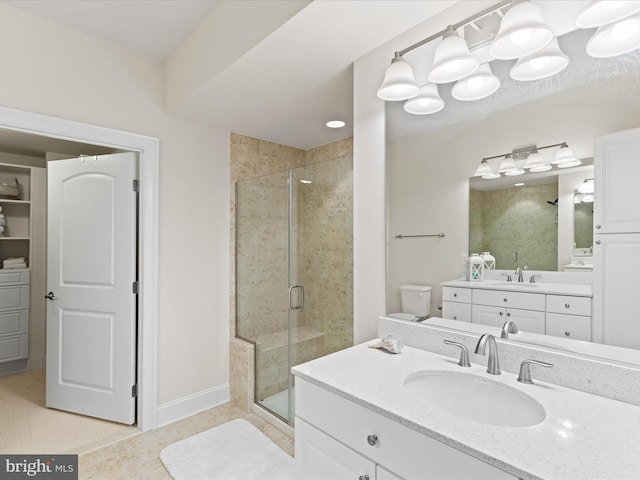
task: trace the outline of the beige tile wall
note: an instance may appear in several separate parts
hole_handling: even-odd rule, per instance
[[[247,411],[253,402],[255,388],[259,399],[284,390],[288,383],[288,349],[287,345],[288,309],[288,241],[287,170],[308,166],[297,174],[314,180],[312,184],[297,184],[300,189],[293,210],[299,219],[292,233],[298,240],[291,259],[306,289],[305,308],[298,311],[293,324],[294,343],[299,347],[292,352],[294,364],[346,347],[353,342],[352,315],[352,138],[305,151],[232,133],[230,146],[232,191],[231,206],[231,290],[230,294],[231,318],[230,379],[232,402]],[[251,341],[236,338],[236,273],[238,277],[238,335]],[[244,254],[236,266],[236,239]],[[235,183],[240,182],[238,190],[239,202],[236,206]],[[242,221],[236,226],[236,207]],[[255,365],[259,366],[255,385]]]
[[[557,270],[558,254],[558,208],[546,202],[553,202],[558,196],[557,184],[546,184],[487,191],[479,191],[471,190],[470,201],[470,253],[488,251],[496,258],[496,269],[510,269],[526,265],[533,270]],[[517,252],[517,260],[514,260],[514,252]]]

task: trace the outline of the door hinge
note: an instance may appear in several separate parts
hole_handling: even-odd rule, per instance
[[[132,284],[132,293],[135,294],[139,294],[139,283],[138,281],[134,281]]]
[[[133,181],[133,191],[135,192],[139,192],[139,180],[135,179]]]
[[[137,397],[138,395],[138,388],[137,384],[134,384],[132,387],[131,392],[131,396],[133,397]]]

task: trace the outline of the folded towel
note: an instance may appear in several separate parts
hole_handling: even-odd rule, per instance
[[[4,265],[3,269],[20,269],[27,268],[27,267],[26,263],[22,263],[20,264],[16,264]]]
[[[3,263],[4,265],[17,264],[21,264],[26,262],[26,258],[24,257],[9,257],[5,259],[4,258]]]

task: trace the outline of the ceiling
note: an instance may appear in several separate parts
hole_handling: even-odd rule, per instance
[[[353,132],[353,62],[456,4],[459,0],[313,0],[296,0],[302,7],[236,57],[230,58],[229,53],[235,45],[230,42],[214,42],[205,46],[212,58],[227,58],[227,62],[175,105],[166,106],[169,114],[250,136],[306,150],[313,147],[351,136]],[[180,45],[211,18],[224,18],[224,6],[242,1],[248,17],[252,13],[252,4],[263,6],[270,1],[275,9],[284,1],[272,0],[0,0],[4,3],[52,21],[120,45],[161,61],[167,61],[180,49]],[[401,102],[387,102],[387,135],[394,139],[438,129],[464,119],[475,118],[539,96],[542,83],[548,92],[573,86],[585,77],[586,63],[576,60],[570,69],[562,74],[561,82],[515,82],[507,76],[512,62],[497,61],[492,63],[495,73],[503,77],[503,88],[491,97],[477,102],[457,102],[450,98],[450,84],[439,88],[448,106],[437,115],[415,116],[403,111]],[[574,19],[583,3],[574,0],[536,1],[542,9],[545,19],[559,36],[575,29]],[[407,54],[406,59],[413,65],[418,81],[426,75],[437,42],[432,42]],[[325,127],[326,121],[334,119],[344,120],[347,126],[336,130]],[[241,32],[245,25],[231,24],[229,30]],[[381,79],[387,65],[380,65]],[[473,53],[481,57],[485,54],[480,50]]]
[[[169,114],[223,129],[303,149],[307,149],[352,136],[353,89],[352,66],[354,61],[453,4],[458,0],[417,1],[413,0],[314,0],[297,0],[303,8],[210,78],[182,104],[173,109],[167,108]],[[116,43],[162,61],[167,59],[200,23],[218,13],[225,2],[236,2],[240,0],[90,0],[0,0],[6,4],[99,38]],[[212,55],[225,56],[233,45],[228,43],[206,45]],[[343,129],[328,129],[325,122],[339,118],[347,123]],[[244,0],[249,13],[253,2],[262,5],[269,1],[276,7],[282,0]],[[231,25],[240,32],[244,25]],[[381,77],[385,67],[381,65]]]

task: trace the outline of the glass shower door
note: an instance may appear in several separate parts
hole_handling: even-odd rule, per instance
[[[352,296],[352,192],[351,158],[343,158],[237,183],[236,264],[237,336],[255,343],[255,402],[293,425],[295,395],[294,378],[290,373],[291,367],[353,345]]]
[[[236,335],[255,344],[255,379],[254,392],[255,402],[288,422],[289,360],[289,304],[287,296],[289,284],[289,172],[283,172],[237,182],[236,187]]]

